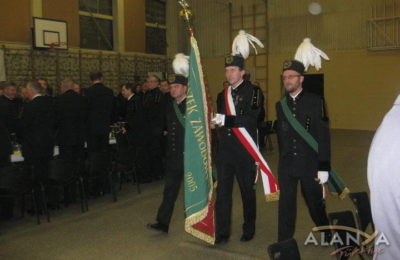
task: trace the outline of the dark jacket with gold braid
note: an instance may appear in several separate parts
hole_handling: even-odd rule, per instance
[[[225,114],[225,125],[221,127],[221,142],[225,141],[230,142],[232,138],[237,139],[232,131],[232,128],[242,127],[246,128],[246,129],[256,143],[257,143],[257,119],[259,115],[261,107],[262,93],[259,87],[253,85],[248,81],[243,81],[239,86],[231,91],[234,104],[235,104],[236,116],[228,116],[226,110],[225,99],[224,95],[221,101],[221,106],[217,109],[219,109],[218,113]]]
[[[166,157],[166,165],[167,169],[178,169],[183,171],[183,163],[184,141],[184,128],[178,119],[175,110],[172,103],[177,101],[173,100],[170,102],[168,102],[166,109],[166,124],[168,135],[167,134]],[[184,116],[186,109],[186,98],[178,105],[180,111]]]
[[[318,171],[330,171],[330,144],[329,121],[326,115],[324,101],[318,96],[312,93],[308,93],[303,90],[296,98],[295,101],[287,94],[286,96],[289,109],[302,126],[315,138],[319,146],[319,153],[314,152],[311,148],[290,125],[284,114],[279,101],[276,105],[277,117],[277,131],[280,153],[279,174],[288,174],[292,176],[300,177],[309,174],[316,175]]]

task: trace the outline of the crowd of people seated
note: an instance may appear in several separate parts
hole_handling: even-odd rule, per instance
[[[101,72],[90,73],[91,86],[84,88],[70,79],[63,80],[60,85],[54,88],[50,88],[46,79],[30,80],[23,86],[18,86],[12,82],[1,82],[0,89],[0,170],[12,166],[23,170],[24,176],[36,185],[48,182],[51,163],[54,159],[67,161],[77,165],[82,165],[81,171],[85,171],[85,165],[96,164],[100,158],[113,158],[112,144],[118,143],[126,160],[128,168],[135,167],[136,175],[132,181],[146,183],[163,177],[165,126],[164,118],[165,106],[170,99],[168,82],[152,75],[147,77],[144,83],[139,84],[127,83],[119,87],[117,95],[107,86],[103,82],[103,76]],[[13,214],[13,202],[7,199],[0,201],[0,213],[3,218],[10,218]],[[97,196],[107,192],[107,188],[102,179],[88,187],[88,192],[93,196]],[[0,174],[0,187],[4,189],[2,179],[8,176]],[[48,194],[48,201],[51,202],[54,194]],[[14,160],[19,155],[23,160]],[[75,197],[66,195],[64,199]]]

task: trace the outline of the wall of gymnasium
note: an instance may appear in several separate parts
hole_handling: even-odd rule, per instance
[[[331,127],[337,129],[376,130],[384,115],[391,107],[396,97],[400,92],[400,81],[397,76],[400,65],[400,50],[394,50],[372,51],[368,49],[368,40],[369,34],[368,21],[374,13],[378,16],[384,15],[382,10],[391,10],[392,14],[385,14],[396,16],[400,15],[400,0],[354,0],[350,1],[342,0],[331,1],[327,0],[312,1],[306,0],[285,0],[277,1],[271,0],[267,2],[269,36],[266,44],[268,51],[268,72],[266,84],[262,86],[268,94],[267,101],[268,119],[275,120],[275,104],[281,97],[280,75],[283,61],[293,57],[297,47],[305,37],[310,37],[315,45],[326,52],[331,60],[323,63],[323,68],[318,72],[312,69],[307,73],[323,73],[325,80],[325,95],[328,105]],[[203,0],[200,7],[196,1],[192,1],[193,12],[195,16],[195,27],[209,87],[214,98],[221,89],[221,85],[224,80],[223,57],[230,52],[229,33],[228,26],[229,22],[228,1]],[[260,0],[252,1],[233,1],[232,11],[234,15],[238,15],[241,5],[247,13],[255,4],[259,10],[265,1]],[[314,16],[308,12],[309,2],[319,2],[322,7],[322,14]],[[262,63],[267,60],[263,54],[257,57],[257,63]],[[252,66],[255,64],[252,57],[246,62]],[[257,71],[257,74],[264,74],[264,71]]]
[[[135,81],[137,76],[144,78],[148,71],[166,71],[168,60],[165,56],[145,54],[145,0],[114,0],[116,13],[114,28],[116,32],[115,42],[115,51],[106,51],[79,49],[79,40],[80,36],[79,25],[79,0],[64,1],[60,0],[19,0],[17,1],[4,1],[0,13],[0,46],[4,53],[7,79],[14,81],[20,86],[24,85],[28,79],[43,77],[48,79],[51,86],[57,86],[62,79],[68,77],[80,83],[84,87],[90,85],[88,74],[92,71],[102,70],[105,77],[106,84],[115,89],[122,83]],[[68,25],[69,47],[68,51],[46,51],[32,49],[31,31],[32,23],[32,17],[40,17],[67,21]]]
[[[79,48],[79,0],[64,1],[62,0],[19,0],[17,1],[3,1],[0,11],[0,42],[9,43],[31,44],[31,29],[33,16],[67,21],[68,27],[69,46]],[[123,8],[115,8],[121,12],[117,15],[123,17],[122,24],[124,39],[125,48],[123,51],[145,53],[145,0],[117,0],[118,4]]]

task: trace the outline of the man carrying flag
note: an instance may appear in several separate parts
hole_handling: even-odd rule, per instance
[[[278,186],[268,166],[262,157],[257,146],[257,120],[261,108],[260,103],[262,94],[259,88],[252,85],[250,81],[243,81],[245,59],[249,56],[249,42],[254,48],[254,42],[263,48],[262,43],[255,37],[241,30],[234,40],[232,48],[232,54],[225,58],[225,76],[230,85],[225,91],[221,108],[212,122],[217,125],[221,126],[221,135],[218,154],[219,160],[217,182],[216,217],[216,244],[222,244],[227,242],[230,236],[231,222],[233,180],[235,175],[238,182],[242,198],[244,219],[243,232],[240,241],[245,242],[253,239],[255,232],[256,206],[256,195],[254,187],[258,172],[261,171],[261,175],[266,184],[265,188],[267,197],[277,194]]]
[[[184,173],[184,160],[183,156],[184,152],[184,120],[186,108],[186,102],[187,84],[188,59],[189,57],[182,54],[177,54],[173,63],[175,72],[179,71],[183,72],[179,69],[185,68],[186,73],[182,74],[171,74],[168,79],[170,86],[170,94],[174,100],[168,103],[166,111],[167,139],[167,144],[165,180],[165,184],[162,203],[159,208],[156,220],[158,222],[151,224],[147,224],[148,228],[168,233],[169,225],[173,211],[174,205],[178,195]]]

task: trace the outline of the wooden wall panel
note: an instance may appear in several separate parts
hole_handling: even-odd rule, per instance
[[[125,14],[125,50],[128,52],[140,52],[144,53],[145,51],[145,6],[145,0],[125,0],[125,6],[124,4]]]
[[[12,1],[2,1],[0,11],[0,41],[12,42],[25,43],[31,43],[31,32],[30,28],[32,23],[31,12],[30,0],[16,0]]]
[[[70,47],[79,47],[80,43],[79,24],[79,0],[71,0],[67,1],[61,0],[43,0],[43,18],[47,18],[67,21],[68,25],[68,42]]]

